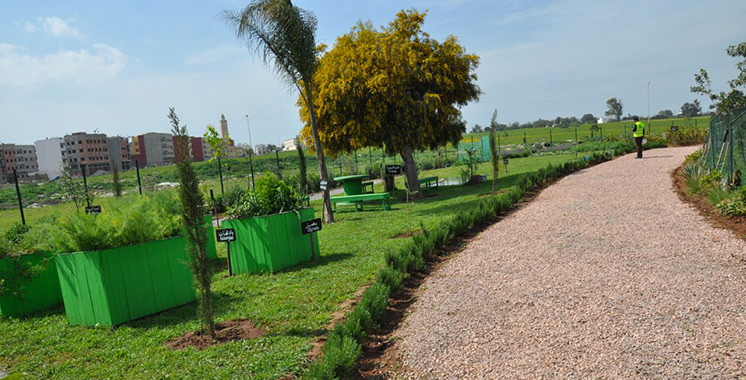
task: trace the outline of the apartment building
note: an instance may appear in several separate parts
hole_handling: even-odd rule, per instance
[[[131,160],[137,162],[141,167],[148,166],[159,166],[173,163],[175,158],[174,151],[174,143],[173,136],[168,133],[163,133],[151,132],[145,134],[132,137],[131,156]]]
[[[91,134],[83,132],[77,132],[72,134],[64,136],[65,151],[63,158],[63,164],[69,164],[72,170],[72,175],[79,175],[82,173],[81,169],[85,169],[87,175],[91,175],[99,171],[111,171],[110,158],[107,137],[105,134]]]
[[[63,157],[66,150],[64,140],[62,137],[53,137],[42,140],[39,140],[34,143],[36,149],[38,161],[39,172],[48,175],[50,179],[61,175],[63,170]]]
[[[0,144],[0,182],[6,183],[10,183],[14,182],[14,175],[13,170],[15,169],[20,181],[26,181],[34,178],[38,178],[38,162],[36,154],[36,149],[34,145]]]
[[[108,149],[110,154],[111,160],[116,166],[119,171],[124,171],[128,170],[132,167],[131,158],[131,150],[129,142],[127,138],[119,136],[112,137],[108,137],[107,140]]]

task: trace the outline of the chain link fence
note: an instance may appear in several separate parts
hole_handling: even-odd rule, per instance
[[[713,170],[718,170],[729,177],[732,177],[734,172],[744,173],[746,170],[746,108],[741,108],[727,114],[713,116],[710,121],[709,134],[705,149],[705,164],[708,169]]]

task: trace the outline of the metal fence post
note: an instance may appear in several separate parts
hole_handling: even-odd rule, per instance
[[[21,194],[19,185],[18,180],[17,172],[15,168],[13,168],[13,172],[18,201],[20,213],[21,214],[22,224],[24,225],[26,224]]]

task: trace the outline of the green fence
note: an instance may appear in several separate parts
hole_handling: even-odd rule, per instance
[[[459,163],[462,164],[469,161],[469,155],[468,151],[472,151],[473,153],[471,157],[478,162],[485,162],[490,160],[489,136],[483,136],[477,140],[471,139],[473,140],[465,142],[463,141],[458,144],[458,155]]]
[[[0,296],[0,316],[21,316],[62,304],[62,297],[54,257],[51,253],[24,254],[16,259],[6,258],[0,260],[0,279],[6,282],[4,286],[17,286],[21,297],[14,297],[9,294]],[[29,265],[33,267],[29,277],[25,278],[18,273],[18,265]]]
[[[236,232],[236,241],[229,243],[231,268],[234,274],[247,273],[275,272],[294,265],[311,260],[311,235],[303,235],[301,229],[301,222],[314,219],[314,212],[312,208],[302,209],[299,213],[293,212],[236,220],[227,220],[222,223],[222,228],[233,228]],[[316,256],[319,256],[319,245],[317,233],[313,233],[313,243]]]
[[[104,326],[112,326],[190,302],[196,299],[192,273],[187,266],[186,239],[182,236],[153,242],[99,251],[85,252],[57,255],[56,260],[57,268],[68,321],[71,325]]]
[[[722,114],[712,117],[710,121],[709,136],[707,143],[705,153],[707,167],[712,170],[719,170],[730,177],[737,169],[742,173],[746,172],[746,108],[742,108],[726,114]]]

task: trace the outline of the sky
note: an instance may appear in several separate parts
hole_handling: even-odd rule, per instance
[[[209,123],[218,127],[221,113],[228,119],[231,137],[239,143],[253,143],[279,143],[298,134],[302,126],[298,116],[297,94],[239,40],[221,17],[222,11],[242,9],[248,1],[220,0],[98,1],[0,0],[0,143],[30,144],[37,140],[82,131],[131,136],[149,132],[169,132],[168,109],[173,107],[192,135],[201,136]],[[478,100],[461,109],[468,126],[488,124],[495,109],[500,123],[585,115],[604,116],[606,99],[617,96],[624,104],[624,114],[648,115],[648,99],[651,115],[667,108],[678,114],[683,103],[699,99],[705,111],[711,102],[688,91],[700,67],[708,70],[715,90],[727,90],[727,80],[735,78],[737,60],[726,55],[727,46],[746,41],[746,0],[618,0],[496,0],[376,1],[298,0],[293,3],[314,13],[318,19],[317,42],[333,46],[337,37],[347,33],[359,21],[370,21],[377,26],[387,25],[402,8],[428,12],[423,29],[439,41],[454,34],[467,52],[480,56],[477,82],[483,93]]]

